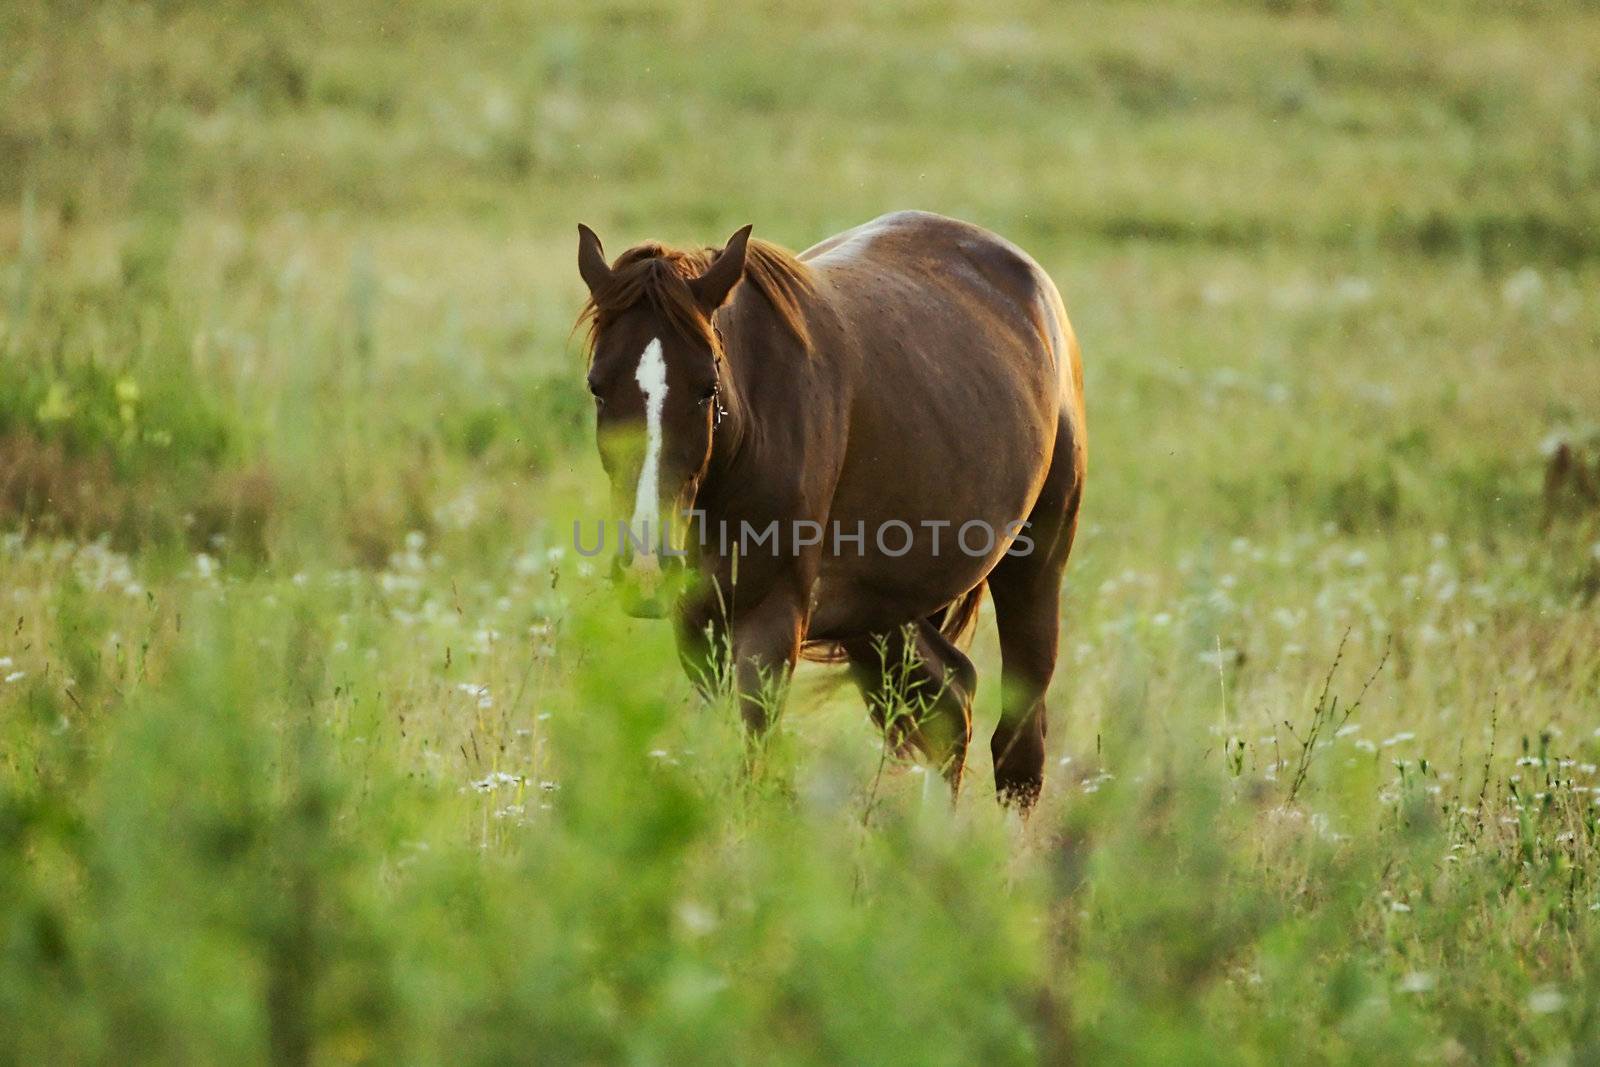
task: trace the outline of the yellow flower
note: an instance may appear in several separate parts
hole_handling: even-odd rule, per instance
[[[119,416],[124,426],[124,440],[131,441],[136,433],[137,413],[137,406],[140,394],[138,384],[131,378],[125,377],[117,380],[114,390],[119,409]]]
[[[67,388],[64,383],[58,381],[51,384],[44,400],[39,406],[36,413],[38,419],[42,424],[66,420],[71,417],[75,410],[75,405],[69,397]]]

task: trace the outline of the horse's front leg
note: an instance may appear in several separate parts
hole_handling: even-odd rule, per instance
[[[759,739],[776,719],[782,705],[789,676],[799,655],[806,629],[805,611],[799,599],[774,590],[753,607],[741,610],[735,616],[732,626],[732,649],[734,674],[743,722],[752,740]]]
[[[684,671],[703,699],[713,701],[727,690],[730,645],[727,626],[713,603],[689,603],[680,605],[674,620],[677,652]]]

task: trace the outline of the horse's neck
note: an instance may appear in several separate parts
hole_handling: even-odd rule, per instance
[[[715,439],[707,486],[713,497],[726,500],[738,495],[728,481],[749,476],[766,462],[780,421],[784,424],[795,419],[794,402],[813,356],[781,321],[763,295],[747,282],[736,293],[736,300],[719,313],[716,324],[721,332],[726,366],[724,388],[728,413]]]

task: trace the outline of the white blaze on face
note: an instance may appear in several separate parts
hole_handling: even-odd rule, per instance
[[[644,555],[652,555],[656,541],[661,537],[659,506],[660,457],[662,446],[662,420],[664,403],[667,392],[666,369],[659,339],[652,339],[642,353],[635,377],[645,398],[646,426],[645,454],[636,491],[635,509],[632,522],[634,530],[650,539],[650,547],[646,548]]]

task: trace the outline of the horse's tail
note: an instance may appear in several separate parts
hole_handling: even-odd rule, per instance
[[[959,597],[944,609],[944,615],[939,624],[939,629],[942,635],[953,644],[962,645],[969,636],[977,620],[981,606],[986,583],[980,582],[976,587]]]
[[[941,612],[930,617],[929,622],[937,621],[938,629],[945,638],[954,644],[962,644],[969,636],[978,618],[986,583],[981,583],[946,606]],[[848,659],[840,643],[832,641],[806,642],[802,648],[801,657],[811,662],[842,663]]]
[[[802,659],[813,662],[836,664],[846,662],[848,658],[842,645],[836,641],[807,641],[802,647],[800,655]]]

